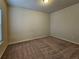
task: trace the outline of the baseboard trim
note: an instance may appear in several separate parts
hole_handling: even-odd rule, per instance
[[[9,45],[7,45],[4,50],[0,56],[0,59],[1,59],[1,58],[6,50],[8,46]]]
[[[44,36],[39,36],[35,37],[22,40],[13,42],[10,42],[9,45],[10,45],[23,42],[32,40],[40,38],[48,37],[49,35],[43,35]],[[50,35],[51,36],[54,37],[59,38],[59,39],[67,41],[72,43],[77,44],[79,45],[79,43],[77,42],[71,41],[65,38],[59,37],[54,35]]]
[[[10,45],[23,42],[32,40],[40,38],[48,37],[50,35],[41,35],[43,36],[39,36],[35,37],[22,40],[19,41],[11,42],[8,44]]]
[[[59,37],[54,35],[50,35],[50,36],[58,38],[62,40],[68,41],[68,42],[79,45],[79,43],[77,42],[72,41],[65,38]]]

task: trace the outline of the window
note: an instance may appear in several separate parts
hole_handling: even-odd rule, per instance
[[[3,40],[2,35],[2,9],[0,9],[0,42],[1,44]]]

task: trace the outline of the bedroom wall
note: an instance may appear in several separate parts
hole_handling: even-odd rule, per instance
[[[50,17],[51,15],[51,22],[50,20],[51,24],[51,30],[50,31],[52,36],[54,36],[60,38],[65,39],[69,41],[76,42],[74,43],[79,43],[79,3],[77,4],[76,4],[72,6],[66,8],[53,13],[51,13]]]
[[[49,35],[49,26],[50,28],[49,23],[49,15],[46,13],[35,11],[22,8],[16,7],[10,7],[10,14],[9,12],[10,20],[10,27],[9,25],[10,29],[10,44],[19,42],[24,41],[30,40],[34,38],[34,39],[37,38],[43,37]]]
[[[0,44],[0,59],[3,54],[8,44],[8,28],[7,30],[8,26],[7,27],[8,23],[7,25],[8,17],[8,8],[6,3],[5,0],[0,0],[0,8],[2,8],[3,12],[3,31],[4,29],[3,34],[4,34],[3,39],[4,40],[2,44]]]

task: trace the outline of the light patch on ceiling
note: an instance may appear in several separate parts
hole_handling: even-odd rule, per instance
[[[46,1],[42,0],[7,0],[9,5],[12,6],[24,8],[33,10],[45,12],[49,13],[57,11],[70,6],[75,4],[79,3],[79,0],[44,0]]]
[[[39,2],[40,4],[39,5],[44,7],[42,8],[50,7],[54,2],[54,0],[40,0]]]
[[[48,0],[43,0],[43,1],[45,4],[48,3]]]

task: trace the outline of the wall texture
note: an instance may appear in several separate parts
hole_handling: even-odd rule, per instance
[[[51,14],[51,35],[54,36],[61,38],[63,38],[73,42],[79,43],[79,3],[75,5],[74,5],[59,11],[52,13]]]
[[[3,28],[4,32],[3,30],[4,38],[3,36],[4,41],[3,42],[0,46],[0,57],[1,57],[6,48],[8,44],[8,34],[7,25],[8,13],[8,8],[6,2],[4,0],[0,0],[0,8],[2,8],[3,12]]]
[[[49,34],[49,15],[45,13],[34,11],[21,8],[15,7],[10,7],[10,16],[9,14],[10,18],[10,43],[14,43],[20,41],[24,41],[22,40],[26,41],[31,39],[32,37],[32,39],[38,37],[45,36]]]

